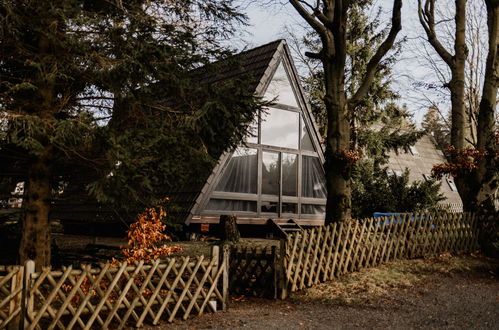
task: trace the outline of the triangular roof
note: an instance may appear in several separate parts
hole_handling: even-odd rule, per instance
[[[277,40],[272,42],[240,53],[221,61],[216,62],[211,65],[196,70],[190,73],[202,83],[211,84],[219,84],[237,78],[249,79],[251,91],[257,95],[264,96],[265,92],[271,83],[273,77],[280,64],[284,64],[288,78],[296,97],[296,101],[300,110],[301,121],[305,121],[309,136],[317,153],[317,158],[323,163],[323,152],[317,127],[309,105],[299,82],[299,78],[288,47],[285,40]],[[174,221],[184,221],[188,224],[195,214],[199,214],[203,202],[205,202],[216,181],[217,177],[232,155],[233,151],[229,151],[222,155],[209,176],[193,178],[192,182],[181,187],[177,187],[168,193],[172,203],[169,212]],[[103,209],[99,204],[91,205],[86,202],[82,202],[82,211],[75,210],[74,205],[69,205],[67,209],[59,207],[52,213],[51,218],[76,220],[86,218],[96,219],[95,213],[101,214],[104,219],[109,219],[118,214],[113,210]]]
[[[281,62],[284,66],[296,98],[304,123],[307,128],[312,143],[316,151],[316,155],[322,164],[324,162],[322,146],[320,143],[320,135],[309,105],[299,81],[299,77],[295,67],[288,47],[285,40],[278,40],[268,44],[243,52],[228,60],[217,63],[216,75],[210,76],[207,71],[198,73],[199,77],[203,82],[210,83],[218,83],[238,77],[242,75],[247,75],[254,78],[252,86],[255,94],[263,97],[277,70]],[[209,197],[210,192],[212,192],[218,176],[222,173],[224,167],[232,156],[234,149],[223,154],[199,193],[193,204],[190,205],[190,209],[186,218],[186,222],[188,225],[193,216],[199,213]],[[227,65],[232,60],[237,63],[237,66]]]

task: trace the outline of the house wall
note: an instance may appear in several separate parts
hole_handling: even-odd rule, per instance
[[[403,172],[406,168],[410,169],[409,178],[411,182],[425,180],[424,175],[431,175],[431,171],[434,165],[443,163],[447,163],[442,151],[438,150],[431,136],[425,135],[416,142],[415,146],[417,153],[415,154],[401,150],[398,154],[393,151],[389,153],[390,159],[389,157],[388,168],[394,171],[398,171]],[[453,191],[451,187],[453,180],[444,178],[441,181],[441,186],[440,191],[447,199],[439,203],[442,204],[456,203],[461,204],[462,202],[460,197],[457,191]]]

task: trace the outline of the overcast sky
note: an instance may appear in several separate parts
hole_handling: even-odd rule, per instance
[[[407,105],[409,109],[414,115],[416,121],[420,122],[426,110],[426,106],[422,105],[419,98],[422,95],[417,95],[414,91],[414,83],[421,81],[431,83],[434,78],[426,71],[421,69],[420,59],[410,49],[415,47],[417,35],[421,32],[418,21],[415,1],[404,1],[402,12],[403,19],[402,20],[403,28],[398,37],[407,37],[410,41],[405,44],[403,50],[399,63],[396,65],[394,77],[395,81],[392,87],[400,93],[401,97],[400,103]],[[238,41],[242,47],[246,46],[250,48],[264,44],[280,38],[286,38],[285,29],[286,26],[299,31],[303,20],[294,10],[289,4],[281,5],[276,4],[264,6],[261,5],[262,1],[247,1],[241,0],[243,9],[249,17],[250,23],[246,33],[240,35]],[[389,22],[393,0],[378,0],[377,4],[383,8],[383,12]],[[428,91],[427,96],[432,97],[432,91]]]

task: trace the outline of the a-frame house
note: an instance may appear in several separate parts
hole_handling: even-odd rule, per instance
[[[185,224],[218,223],[221,214],[236,214],[238,224],[266,224],[268,219],[284,222],[291,219],[302,225],[323,225],[326,200],[326,191],[323,164],[323,154],[318,131],[302,88],[288,46],[284,40],[279,40],[239,54],[240,67],[237,72],[222,72],[223,79],[229,79],[237,75],[250,74],[255,79],[254,92],[266,100],[273,101],[272,105],[255,116],[255,120],[251,127],[252,132],[238,148],[225,153],[220,159],[202,188],[191,202],[185,218]]]

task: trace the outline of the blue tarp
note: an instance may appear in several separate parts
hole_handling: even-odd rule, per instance
[[[401,223],[403,222],[404,214],[406,213],[388,213],[378,212],[374,212],[373,215],[374,219],[379,218],[385,217],[388,218],[384,221],[382,220],[378,222],[379,225],[390,224],[390,217],[394,216],[393,217],[393,219],[392,223],[397,223],[395,222]]]

